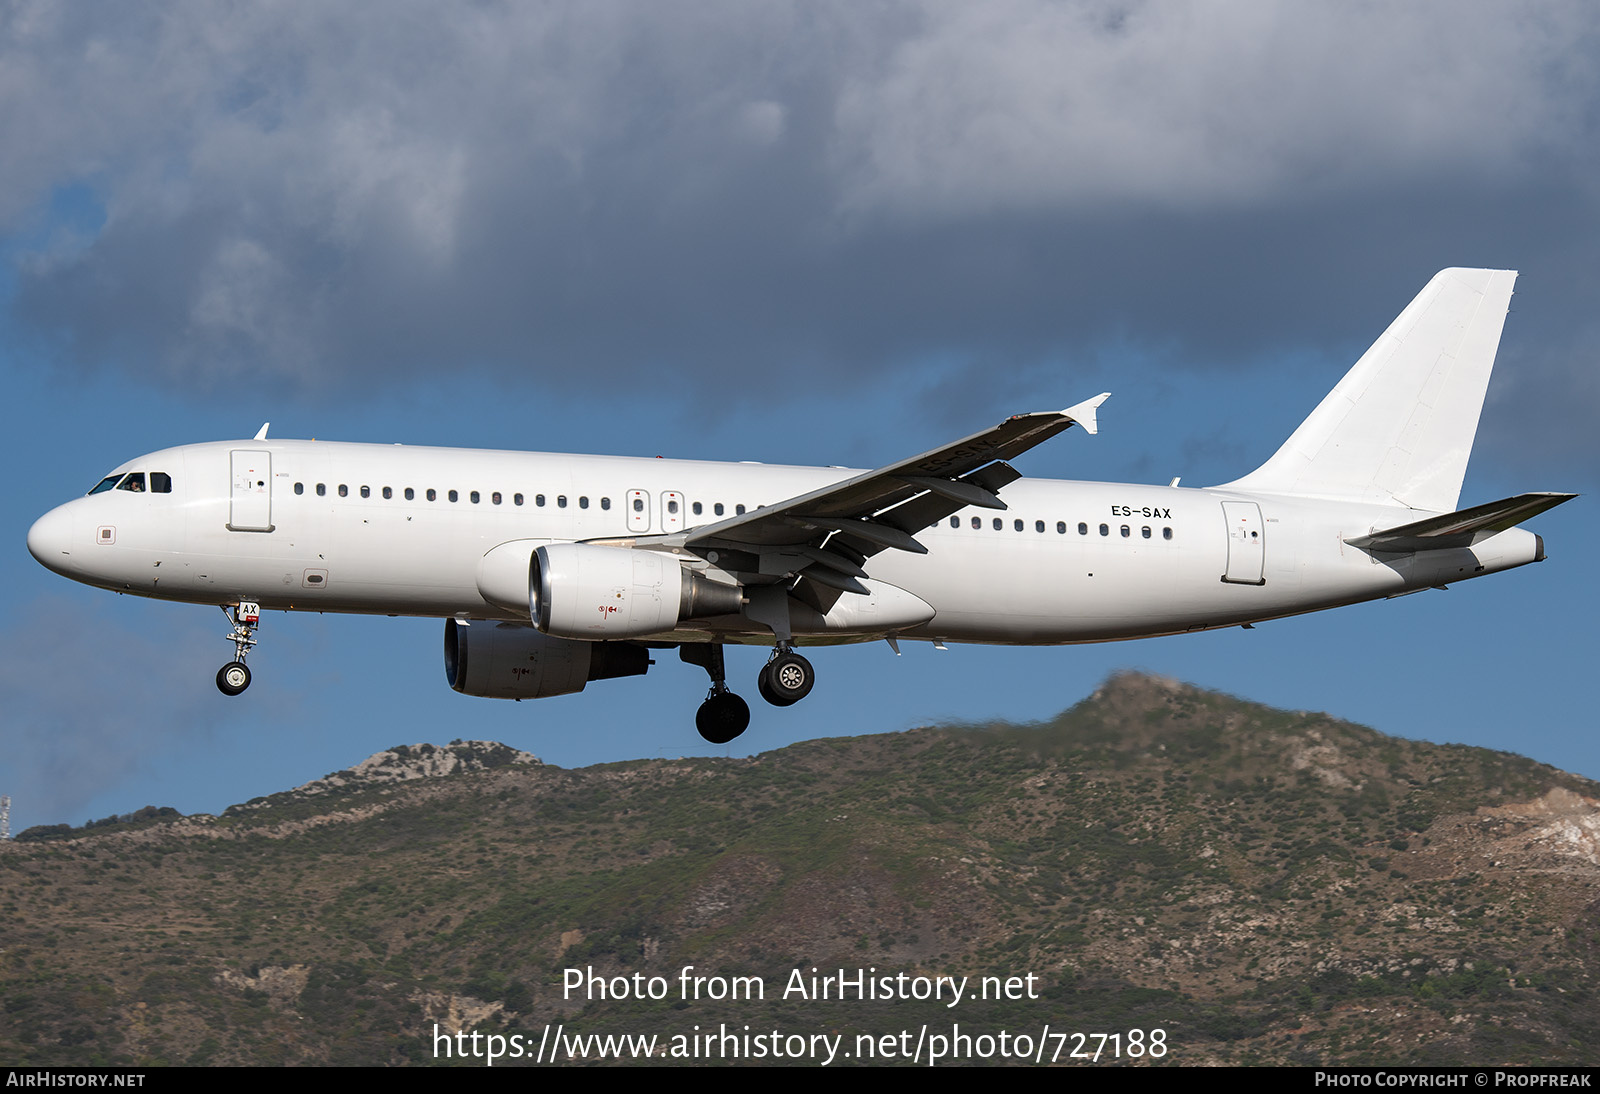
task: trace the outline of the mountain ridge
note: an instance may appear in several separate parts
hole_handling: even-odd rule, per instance
[[[492,742],[394,748],[342,773],[208,817],[158,818],[0,848],[6,931],[0,982],[0,1036],[12,1059],[44,1062],[426,1062],[432,1022],[516,1033],[553,1020],[593,1029],[665,1029],[727,1021],[880,1030],[888,1013],[858,1002],[804,1013],[782,1004],[596,1002],[562,998],[563,969],[590,968],[603,975],[754,974],[778,983],[794,968],[875,968],[943,975],[1040,976],[1040,999],[968,1006],[960,1020],[978,1025],[1056,1021],[1084,1029],[1165,1028],[1177,1062],[1582,1062],[1600,1006],[1591,980],[1600,949],[1600,785],[1508,753],[1404,740],[1311,711],[1282,711],[1161,678],[1121,673],[1057,718],[1030,726],[928,727],[870,737],[818,739],[742,759],[642,760],[567,771]],[[951,1014],[906,1003],[891,1022],[950,1021]]]

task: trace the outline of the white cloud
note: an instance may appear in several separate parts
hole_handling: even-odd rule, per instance
[[[1258,353],[1293,322],[1294,309],[1389,270],[1402,290],[1449,263],[1537,266],[1594,235],[1600,8],[1588,3],[1184,4],[1033,0],[859,4],[804,0],[472,5],[276,3],[82,6],[16,2],[0,28],[0,225],[17,233],[16,326],[64,363],[108,363],[190,390],[215,390],[242,373],[301,392],[468,366],[557,386],[629,381],[670,367],[688,397],[733,391],[759,399],[800,369],[824,384],[931,359],[1020,368],[1138,336],[1202,362]],[[97,196],[105,214],[40,232],[36,218],[63,194]],[[1592,298],[1592,271],[1557,283],[1560,305]],[[1258,301],[1260,325],[1240,327],[1238,300]]]
[[[1084,207],[1129,202],[1180,208],[1231,207],[1387,182],[1441,168],[1514,175],[1542,153],[1565,153],[1586,135],[1600,61],[1593,49],[1597,11],[1590,5],[1420,4],[1284,4],[1040,3],[1024,0],[971,4],[952,1],[930,4],[921,31],[895,43],[880,71],[848,73],[838,104],[837,162],[848,204],[947,215],[992,208]]]

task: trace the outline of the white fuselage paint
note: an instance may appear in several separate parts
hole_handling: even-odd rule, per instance
[[[497,546],[515,541],[560,542],[675,532],[790,498],[858,474],[842,469],[298,441],[240,441],[183,446],[140,457],[117,470],[171,475],[168,494],[112,489],[71,501],[42,517],[29,533],[29,547],[45,566],[82,582],[144,597],[227,605],[250,599],[270,609],[529,621],[528,608],[484,599],[483,558]],[[798,643],[857,641],[883,636],[1008,644],[1051,644],[1119,640],[1246,623],[1404,593],[1522,565],[1542,557],[1537,536],[1514,528],[1467,548],[1375,556],[1343,540],[1427,515],[1387,506],[1235,491],[1020,479],[1001,491],[1008,510],[967,509],[916,534],[927,555],[885,550],[866,564],[873,579],[920,597],[935,614],[919,625],[795,631]],[[772,642],[771,632],[749,620],[727,617],[685,625],[668,638]],[[238,451],[270,455],[270,480],[252,498],[239,480]]]

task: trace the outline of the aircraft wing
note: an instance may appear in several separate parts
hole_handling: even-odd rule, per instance
[[[778,576],[802,571],[835,588],[865,592],[853,578],[867,576],[860,563],[885,548],[926,553],[914,534],[964,507],[1007,508],[997,495],[1000,489],[1021,476],[1006,461],[1077,424],[1091,434],[1097,432],[1096,409],[1110,394],[1106,393],[1065,410],[1012,416],[994,427],[924,453],[832,485],[725,520],[692,529],[673,539],[688,547],[748,552],[759,557],[758,572]]]
[[[1344,541],[1354,547],[1377,551],[1403,552],[1468,546],[1503,531],[1577,496],[1575,494],[1540,492],[1520,495],[1357,537],[1348,538]]]

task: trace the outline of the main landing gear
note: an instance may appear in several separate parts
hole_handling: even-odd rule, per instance
[[[245,661],[249,651],[256,643],[255,632],[259,626],[259,604],[252,602],[242,602],[234,608],[223,608],[234,628],[226,637],[236,646],[235,660],[223,666],[218,672],[216,678],[217,687],[224,695],[235,696],[246,690],[251,682],[251,675]]]
[[[747,702],[727,688],[723,647],[721,643],[687,643],[679,647],[680,660],[704,667],[711,679],[711,687],[706,699],[697,710],[696,725],[701,736],[710,743],[725,744],[740,736],[749,726],[750,710]],[[815,684],[815,672],[809,661],[795,652],[789,644],[783,642],[775,648],[772,656],[758,675],[758,690],[765,700],[775,706],[789,706],[804,698]]]
[[[810,662],[785,643],[774,647],[774,653],[758,675],[758,691],[769,704],[782,707],[796,703],[808,695],[815,683],[815,672]]]
[[[711,687],[707,697],[696,712],[696,726],[702,737],[710,743],[719,744],[728,743],[742,734],[749,725],[750,715],[748,703],[727,688],[723,647],[721,643],[687,643],[679,647],[680,660],[699,665],[707,671],[711,679]]]

